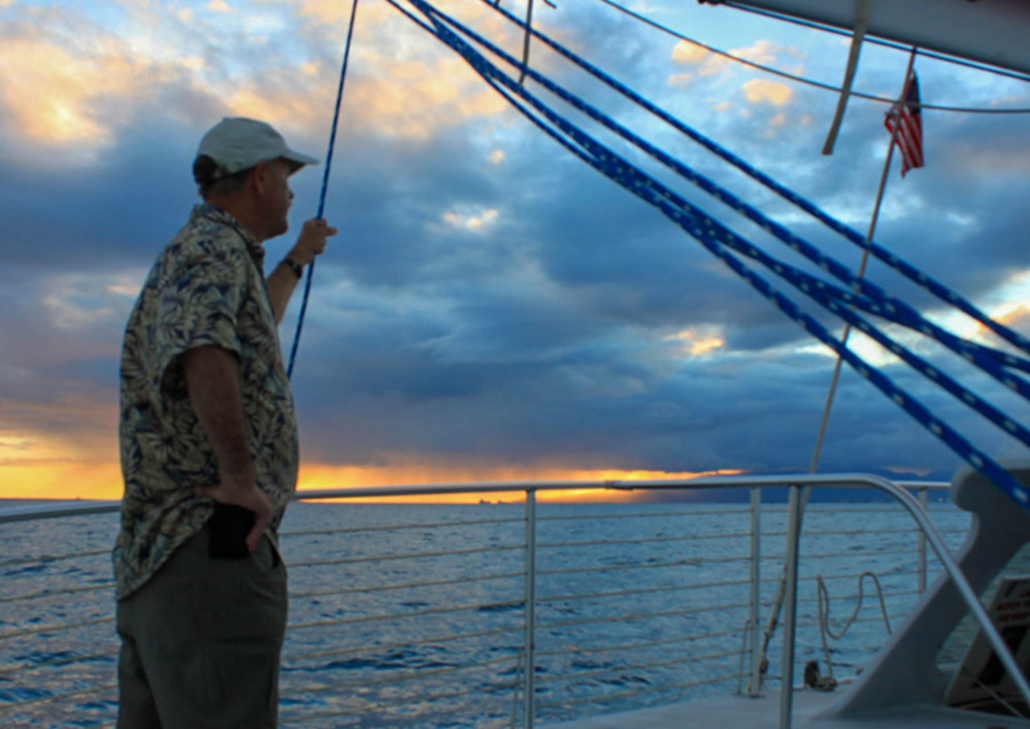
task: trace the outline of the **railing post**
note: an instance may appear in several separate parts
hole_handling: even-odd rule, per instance
[[[523,729],[532,729],[535,721],[535,592],[536,566],[536,491],[531,489],[526,491],[525,512],[525,628],[524,651],[524,683],[523,688],[524,696]]]
[[[795,637],[798,579],[799,542],[801,517],[800,500],[800,487],[792,484],[789,488],[787,536],[785,559],[785,584],[783,631],[783,643],[781,663],[781,692],[779,729],[791,729],[792,721],[793,687],[795,651],[794,641]]]
[[[921,527],[919,528],[918,535],[917,555],[918,565],[918,590],[921,595],[926,590],[927,578],[927,542],[925,534]],[[928,498],[928,490],[925,486],[918,489],[919,501],[922,506],[926,510]]]
[[[758,697],[761,693],[761,684],[762,678],[761,663],[762,655],[760,617],[761,593],[761,572],[760,568],[761,552],[761,488],[752,487],[750,497],[750,523],[751,531],[750,554],[751,561],[750,610],[750,655],[751,667],[747,694],[751,697]]]

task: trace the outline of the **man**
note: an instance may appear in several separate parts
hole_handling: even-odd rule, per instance
[[[124,339],[121,366],[120,452],[125,483],[120,530],[113,555],[118,597],[117,626],[121,639],[119,729],[256,729],[276,726],[279,660],[287,612],[286,577],[274,535],[296,485],[299,447],[292,398],[276,330],[304,267],[325,249],[327,237],[337,233],[323,220],[307,220],[294,247],[265,279],[263,241],[285,233],[292,196],[287,177],[316,159],[293,151],[270,125],[250,119],[226,117],[203,137],[193,166],[204,203],[193,208],[189,221],[159,255],[130,316]]]

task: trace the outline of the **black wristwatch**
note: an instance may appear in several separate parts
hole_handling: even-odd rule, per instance
[[[300,280],[303,276],[303,266],[289,257],[283,259],[281,263],[289,267]]]

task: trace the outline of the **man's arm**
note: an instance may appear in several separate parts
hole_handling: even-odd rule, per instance
[[[304,223],[296,244],[286,256],[302,266],[308,266],[315,258],[323,252],[326,246],[327,238],[337,233],[336,229],[329,226],[324,219],[311,219]],[[265,280],[276,323],[280,324],[290,299],[299,281],[298,277],[289,266],[280,262]]]
[[[239,386],[238,362],[234,353],[217,346],[206,346],[188,350],[182,357],[187,388],[192,406],[218,460],[220,483],[198,488],[197,493],[222,503],[238,505],[255,513],[254,525],[246,540],[249,549],[253,552],[272,515],[271,504],[266,495],[257,488],[255,470],[250,452]]]

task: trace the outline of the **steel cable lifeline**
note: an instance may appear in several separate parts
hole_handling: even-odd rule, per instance
[[[564,57],[627,98],[633,101],[761,184],[809,214],[862,249],[867,250],[878,259],[950,305],[954,306],[1024,352],[1030,353],[1030,340],[987,316],[970,302],[903,259],[871,241],[866,242],[866,236],[830,215],[799,195],[671,115],[584,59],[534,28],[529,28],[529,32]],[[502,8],[484,1],[511,22],[521,27],[525,27],[521,20]],[[530,70],[530,74],[537,81],[546,85],[546,81]]]
[[[317,212],[316,217],[320,219],[323,217],[328,184],[336,137],[352,39],[358,0],[354,0],[351,12],[333,118]],[[287,377],[291,378],[295,362],[311,289],[316,259],[312,259],[308,269],[302,301],[287,370]]]
[[[844,92],[843,88],[776,69],[716,48],[687,36],[611,0],[598,0],[602,3],[633,19],[664,33],[737,63],[796,82],[836,93]],[[779,15],[731,2],[724,2],[727,7],[758,14],[822,31],[850,37],[852,33],[816,23],[807,23],[786,15]],[[1019,108],[999,109],[987,107],[961,107],[925,104],[922,108],[945,112],[981,114],[1030,114],[1030,108]],[[953,58],[930,52],[922,52],[926,57],[1022,81],[1030,81],[1027,76]],[[849,96],[892,105],[896,100],[873,94],[851,91]],[[908,50],[907,46],[870,37],[863,42],[884,46],[898,50]]]
[[[1030,501],[1026,488],[989,457],[974,447],[960,434],[936,417],[917,400],[835,338],[824,325],[805,312],[727,250],[725,245],[739,238],[702,212],[694,208],[656,181],[557,114],[488,61],[446,26],[445,22],[471,37],[476,34],[421,0],[410,0],[432,23],[435,30],[419,20],[392,0],[387,1],[396,8],[462,55],[476,71],[527,117],[574,154],[619,184],[659,209],[683,228],[791,318],[829,347],[955,452],[995,482],[1006,494],[1025,507]],[[816,289],[804,292],[829,308],[837,306],[836,314],[860,327],[858,316],[828,299],[828,295]],[[536,116],[510,95],[519,95],[560,129],[561,133]],[[932,381],[944,380],[945,376],[931,368],[925,371],[916,367]],[[601,115],[576,98],[579,109]],[[530,69],[526,70],[535,80],[539,76]],[[517,68],[520,64],[514,59],[507,61]],[[503,51],[490,49],[503,56]]]

